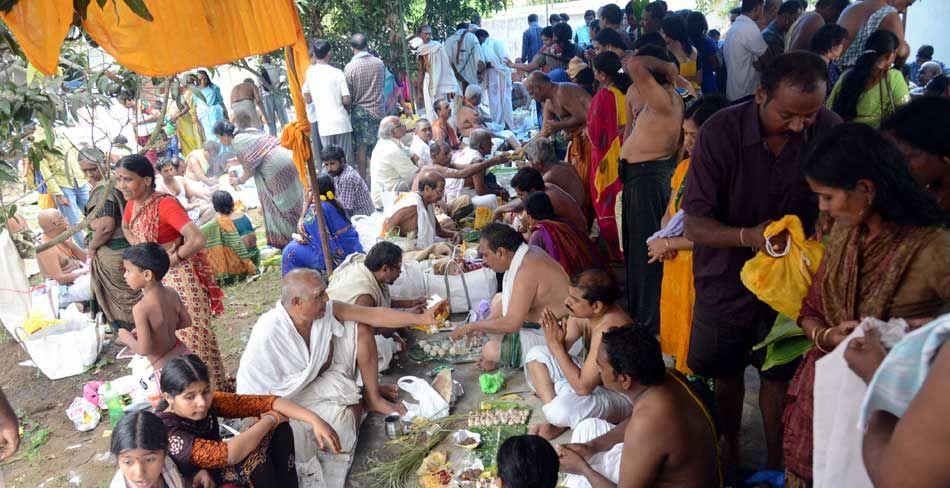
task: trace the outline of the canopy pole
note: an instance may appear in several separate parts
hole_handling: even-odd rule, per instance
[[[412,89],[413,86],[410,68],[407,43],[408,41],[408,35],[407,31],[403,4],[402,0],[397,0],[400,17],[400,26],[403,40],[401,43],[406,73],[406,80],[409,85],[409,91],[413,104],[413,108],[415,112],[418,112],[419,107],[417,97],[416,90]],[[410,118],[416,114],[414,113],[413,114],[409,114]]]
[[[316,170],[314,162],[314,151],[318,150],[319,146],[319,140],[316,145],[311,139],[311,148],[310,155],[307,160],[307,167],[311,185],[311,192],[313,196],[314,209],[314,213],[316,217],[320,236],[325,265],[328,277],[332,274],[334,269],[329,246],[329,239],[320,197]],[[288,72],[297,80],[299,85],[299,76],[297,72],[294,52],[293,49],[287,49],[286,52],[289,57],[288,62]],[[311,133],[316,133],[316,137],[319,137],[318,128],[316,125]]]

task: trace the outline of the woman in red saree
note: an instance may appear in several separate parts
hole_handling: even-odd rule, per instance
[[[544,249],[552,258],[558,262],[569,276],[589,268],[604,268],[603,261],[590,239],[556,216],[550,199],[545,192],[533,192],[527,196],[524,203],[525,211],[525,223],[529,230],[528,243]]]
[[[863,317],[873,317],[883,320],[894,318],[927,318],[936,316],[950,300],[950,233],[945,228],[949,218],[929,193],[912,179],[902,154],[873,129],[864,124],[852,123],[838,126],[822,136],[804,159],[803,168],[807,181],[819,198],[820,209],[835,219],[822,263],[803,304],[798,322],[814,346],[805,356],[788,390],[784,415],[783,447],[786,465],[786,486],[792,488],[812,486],[815,362],[843,342]]]
[[[630,82],[627,76],[620,72],[621,64],[619,57],[613,52],[605,51],[594,58],[592,63],[595,76],[601,87],[592,99],[587,122],[587,134],[591,143],[590,192],[599,230],[612,260],[622,259],[619,243],[619,231],[615,217],[615,206],[617,195],[622,191],[622,183],[619,177],[619,158],[626,122],[626,105],[625,94]]]
[[[175,332],[179,339],[208,365],[214,387],[226,391],[233,391],[233,383],[226,377],[216,337],[210,326],[211,316],[223,312],[223,293],[215,281],[213,273],[204,251],[205,238],[198,226],[190,220],[184,209],[174,196],[155,191],[155,172],[150,162],[141,155],[134,154],[121,159],[116,173],[117,186],[127,200],[122,223],[123,232],[131,244],[153,242],[163,245],[168,252],[171,266],[162,283],[172,288],[178,293],[192,319],[192,326]]]

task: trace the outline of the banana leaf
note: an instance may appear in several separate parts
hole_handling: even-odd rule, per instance
[[[753,347],[753,350],[758,350],[785,339],[801,336],[804,336],[804,331],[791,319],[785,315],[779,314],[776,319],[771,330],[765,339]]]
[[[802,335],[783,339],[767,346],[766,353],[766,357],[762,367],[763,372],[773,367],[787,364],[804,355],[810,350],[813,345],[809,339]]]
[[[753,350],[759,350],[766,347],[766,357],[762,367],[762,371],[789,363],[802,356],[812,348],[812,342],[804,335],[804,331],[791,319],[785,315],[779,314],[768,335],[763,341],[753,346]]]

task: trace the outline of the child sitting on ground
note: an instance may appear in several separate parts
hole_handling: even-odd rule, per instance
[[[154,385],[154,391],[148,392],[158,398],[158,375],[165,363],[173,358],[191,352],[177,339],[175,331],[192,325],[191,318],[177,293],[172,289],[164,286],[161,281],[169,269],[170,261],[167,253],[161,245],[154,243],[142,243],[127,248],[123,253],[124,278],[132,290],[142,290],[143,294],[141,300],[132,309],[135,326],[134,333],[123,329],[118,330],[118,340],[138,355],[144,357],[147,362],[142,361],[137,364],[133,359],[133,374],[146,379],[150,385]]]

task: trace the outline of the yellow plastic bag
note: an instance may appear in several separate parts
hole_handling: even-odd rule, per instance
[[[740,275],[742,283],[761,300],[780,313],[794,320],[798,318],[803,300],[807,294],[822,258],[825,249],[821,243],[806,239],[800,219],[793,215],[787,215],[780,220],[771,223],[763,232],[766,239],[788,230],[788,240],[782,253],[777,254],[769,248],[759,252],[743,266]]]

